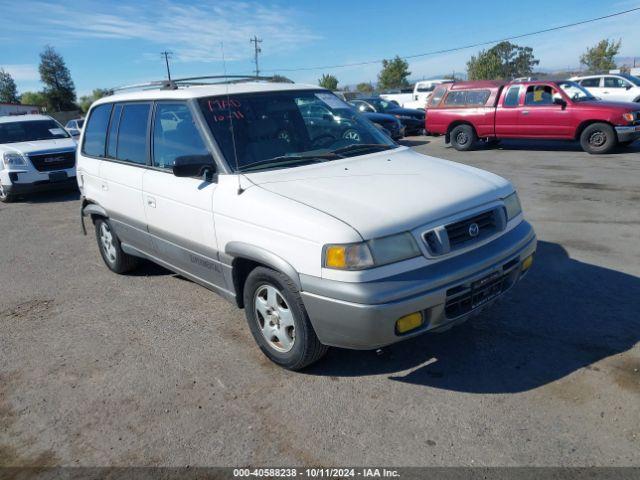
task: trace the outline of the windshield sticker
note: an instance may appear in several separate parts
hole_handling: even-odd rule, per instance
[[[239,120],[244,118],[244,114],[239,110],[242,104],[238,99],[216,99],[214,100],[209,100],[207,103],[209,110],[212,114],[212,119],[216,122],[222,122],[228,119],[233,120]]]
[[[60,135],[64,136],[65,134],[64,130],[61,128],[52,128],[54,129],[49,129],[49,132],[53,135]]]
[[[315,96],[320,100],[333,109],[341,109],[350,108],[350,106],[335,95],[328,93],[316,93]]]

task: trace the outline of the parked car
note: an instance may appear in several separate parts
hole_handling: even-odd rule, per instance
[[[59,123],[49,116],[28,114],[19,116],[0,116],[0,201],[9,202],[19,195],[39,191],[76,187],[75,158],[76,143]]]
[[[395,116],[386,114],[367,112],[361,112],[362,115],[384,131],[389,137],[396,141],[402,139],[404,136],[404,127],[400,121]]]
[[[337,96],[316,86],[232,81],[228,85],[197,85],[175,79],[167,88],[116,94],[96,101],[89,111],[78,155],[78,182],[82,195],[82,215],[92,218],[100,253],[108,269],[121,274],[136,268],[139,258],[149,259],[216,292],[244,310],[252,336],[268,358],[289,369],[300,369],[320,359],[329,346],[371,350],[427,332],[444,330],[475,315],[518,282],[531,266],[537,242],[531,226],[525,221],[514,187],[506,180],[488,172],[423,155],[393,142]],[[314,105],[330,112],[332,117],[344,119],[359,136],[345,136],[341,122],[330,122],[316,135],[306,114]],[[181,121],[163,123],[167,115]]]
[[[360,112],[379,113],[392,115],[398,119],[404,127],[406,136],[422,134],[425,123],[425,113],[419,110],[403,108],[392,102],[376,97],[355,99],[350,102],[352,106],[356,107]]]
[[[84,123],[84,119],[80,118],[79,119],[69,120],[65,126],[65,128],[70,135],[75,138],[79,137],[82,128]]]
[[[596,98],[608,101],[631,102],[640,102],[640,78],[632,75],[624,74],[606,74],[602,75],[597,75],[573,77],[572,80],[579,84]]]
[[[427,112],[426,129],[430,134],[441,134],[458,150],[471,150],[478,139],[493,140],[512,138],[579,140],[584,151],[594,154],[610,153],[617,145],[627,145],[640,137],[640,105],[633,103],[620,103],[599,101],[584,88],[572,81],[540,81],[503,83],[486,81],[450,83],[437,87],[429,103]]]
[[[400,107],[414,109],[425,110],[429,98],[437,85],[451,82],[454,80],[442,79],[434,79],[430,80],[425,80],[416,82],[412,91],[409,93],[402,92],[398,93],[386,93],[380,94],[380,97],[388,101],[397,103]]]

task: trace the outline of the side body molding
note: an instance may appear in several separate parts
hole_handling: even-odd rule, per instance
[[[223,263],[232,264],[234,258],[239,257],[254,261],[266,265],[287,275],[295,284],[298,289],[301,290],[301,284],[298,272],[286,261],[277,255],[260,247],[243,242],[232,241],[227,244],[225,249],[225,253],[220,255],[220,259]]]

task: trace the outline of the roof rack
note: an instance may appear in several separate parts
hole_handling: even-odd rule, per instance
[[[152,89],[171,90],[175,90],[182,86],[186,87],[193,86],[227,84],[239,83],[249,81],[273,81],[276,77],[266,76],[244,75],[217,75],[213,76],[208,76],[190,77],[167,80],[153,81],[142,83],[122,86],[113,88],[109,90],[110,95],[116,92],[127,90],[148,90]]]

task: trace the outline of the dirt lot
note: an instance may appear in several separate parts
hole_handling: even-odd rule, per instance
[[[419,151],[484,168],[509,178],[518,187],[525,212],[539,234],[539,252],[532,273],[495,308],[471,322],[443,334],[425,336],[388,348],[381,354],[332,349],[324,362],[303,373],[290,373],[274,366],[256,349],[241,312],[212,293],[151,264],[132,276],[110,274],[100,259],[94,237],[80,235],[77,195],[64,194],[39,196],[0,208],[0,465],[372,465],[639,465],[640,455],[640,143],[623,153],[597,157],[565,144],[506,143],[500,148],[460,153],[444,146],[441,139],[418,137],[405,142]]]

